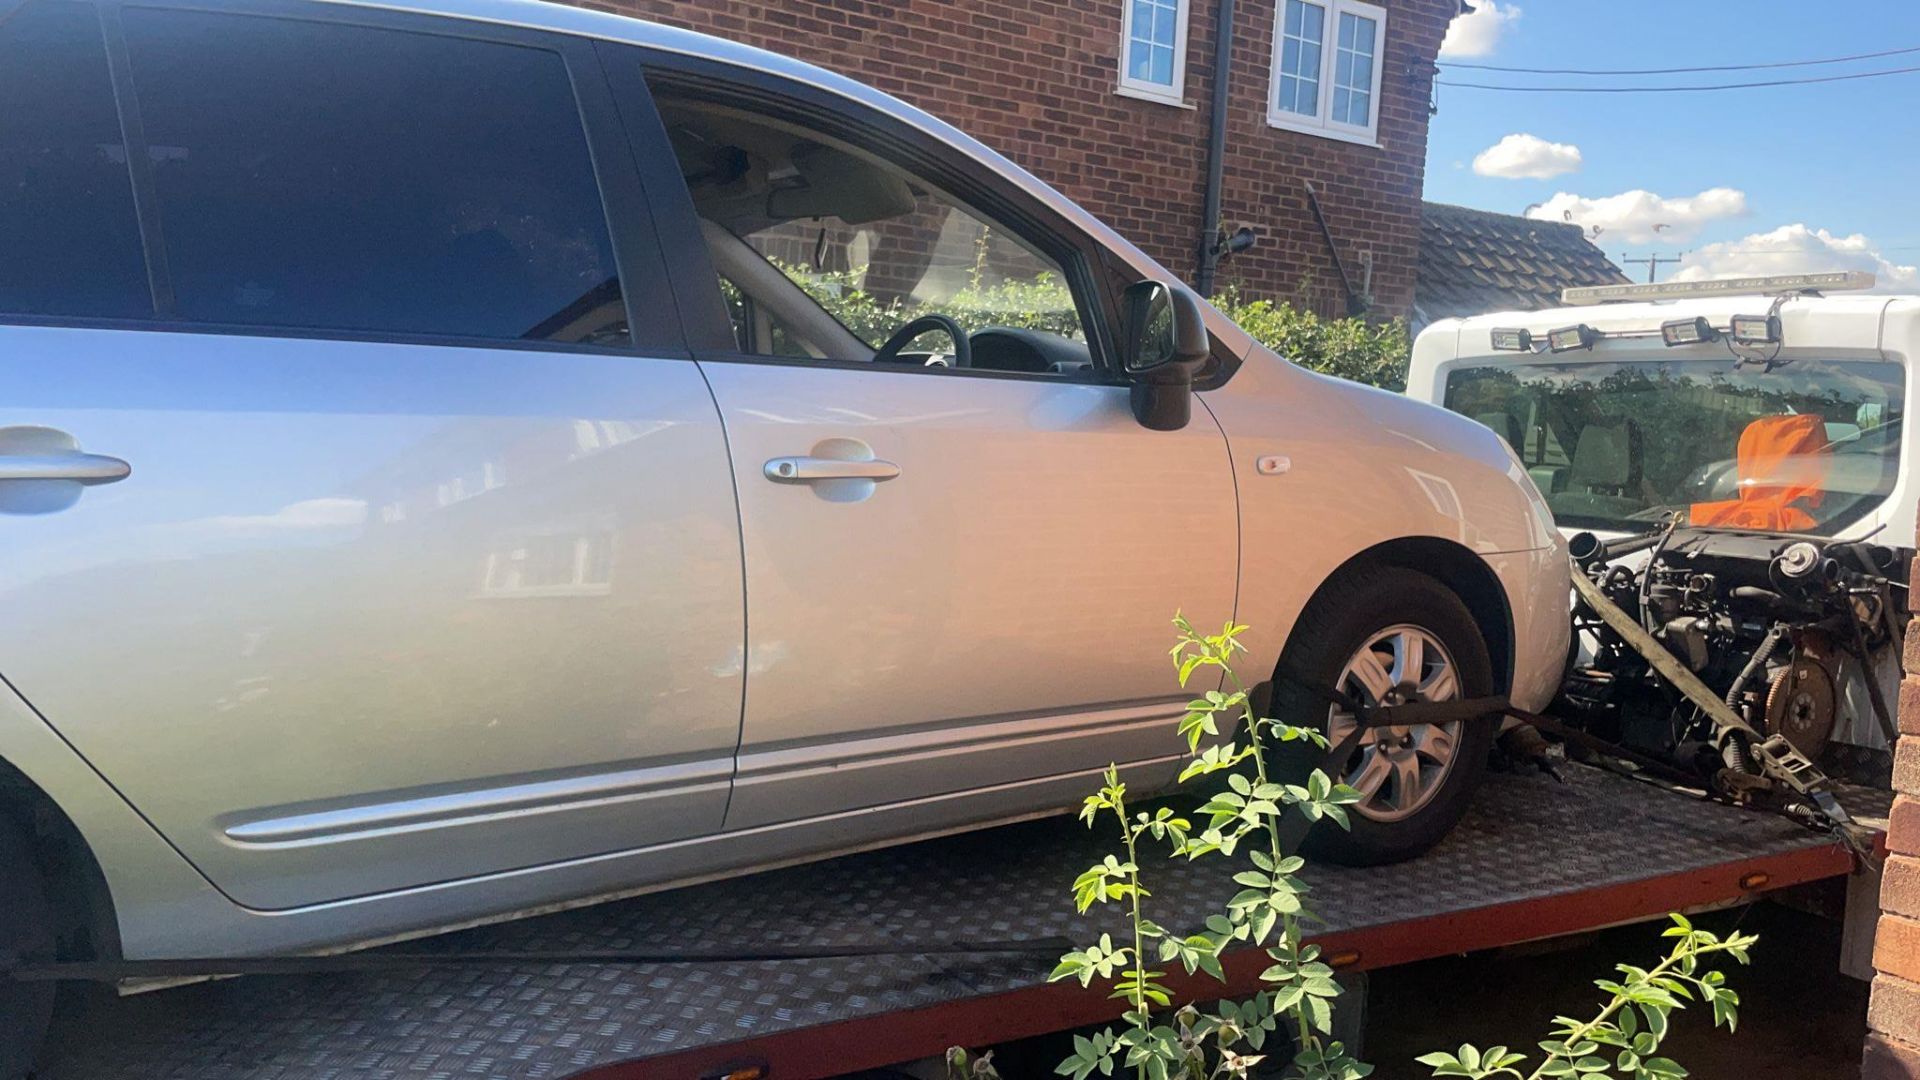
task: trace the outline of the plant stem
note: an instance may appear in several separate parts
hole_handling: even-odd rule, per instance
[[[1568,1047],[1576,1045],[1585,1038],[1587,1034],[1609,1019],[1627,1002],[1624,997],[1616,995],[1613,1001],[1608,1004],[1596,1017],[1574,1029],[1565,1042]],[[1555,1060],[1564,1057],[1570,1061],[1575,1060],[1574,1054],[1548,1054],[1534,1072],[1528,1075],[1527,1080],[1541,1080],[1545,1068]],[[1664,961],[1661,967],[1654,968],[1654,973],[1658,973],[1667,965]]]
[[[1144,1035],[1150,1028],[1147,1018],[1148,1007],[1144,991],[1146,980],[1142,926],[1141,891],[1136,832],[1127,814],[1123,795],[1115,798],[1115,813],[1119,816],[1127,851],[1127,865],[1133,868],[1127,876],[1131,885],[1130,906],[1134,968],[1134,985],[1130,995],[1130,1002],[1137,1017],[1136,1026]],[[1137,1075],[1142,1080],[1146,1077],[1146,1065],[1144,1061],[1138,1066]]]
[[[1690,941],[1683,940],[1668,956],[1632,985],[1644,985],[1664,974],[1688,957],[1697,957],[1724,950],[1726,946],[1722,943],[1700,949]],[[1611,1002],[1591,1020],[1576,1027],[1564,1042],[1571,1048],[1586,1038],[1587,1034],[1606,1022],[1629,1002],[1625,994],[1616,994]],[[1542,1080],[1544,1069],[1557,1059],[1575,1060],[1575,1056],[1570,1054],[1550,1054],[1525,1080]]]
[[[1247,727],[1255,765],[1257,785],[1264,785],[1268,783],[1263,740],[1259,731],[1258,722],[1245,687],[1230,666],[1223,666],[1226,675],[1236,692],[1243,696],[1242,706],[1244,721]],[[1270,855],[1276,864],[1284,857],[1276,830],[1271,825],[1262,827],[1268,838]]]
[[[1264,744],[1247,689],[1231,666],[1223,661],[1222,668],[1235,691],[1241,695],[1243,715],[1253,753],[1257,786],[1268,784]],[[1300,1049],[1320,1050],[1319,1040],[1312,1030],[1303,998],[1291,1008],[1299,1035]],[[1267,835],[1270,857],[1277,868],[1284,857],[1276,827],[1270,819],[1262,828]],[[1296,946],[1295,960],[1298,960],[1299,927],[1294,915],[1282,915],[1282,938]]]

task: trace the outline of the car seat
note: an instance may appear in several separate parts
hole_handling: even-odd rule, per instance
[[[1522,428],[1518,419],[1507,412],[1491,412],[1478,415],[1473,419],[1492,430],[1506,440],[1510,447],[1518,450],[1521,445]]]
[[[1567,470],[1566,490],[1554,499],[1553,508],[1557,514],[1606,518],[1622,518],[1646,508],[1646,502],[1635,494],[1640,480],[1641,450],[1639,429],[1630,420],[1617,424],[1590,424],[1582,429]]]
[[[1765,416],[1750,422],[1742,432],[1736,454],[1737,498],[1691,505],[1689,518],[1692,525],[1795,532],[1812,530],[1818,523],[1812,512],[1822,507],[1830,458],[1824,421],[1815,414]]]

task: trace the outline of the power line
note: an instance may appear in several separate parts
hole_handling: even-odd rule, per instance
[[[1648,266],[1648,284],[1655,283],[1659,266],[1663,264],[1679,264],[1688,252],[1682,252],[1673,256],[1663,256],[1656,253],[1643,258],[1634,259],[1626,257],[1623,252],[1622,262],[1632,264],[1643,264]]]
[[[1621,75],[1653,75],[1772,69],[1833,64],[1920,52],[1920,46],[1909,47],[1837,57],[1761,63],[1653,69],[1595,69],[1533,68],[1445,61],[1438,64],[1440,68],[1467,69],[1512,73],[1598,76]]]
[[[1515,92],[1556,93],[1663,93],[1713,91],[1835,82],[1920,72],[1920,66],[1828,76],[1706,85],[1658,87],[1577,86],[1519,86],[1458,82],[1436,79],[1434,85],[1455,88]]]
[[[1718,250],[1711,253],[1717,255],[1774,255],[1820,254],[1833,252],[1834,248],[1745,248]],[[1899,245],[1894,246],[1875,247],[1869,250],[1873,253],[1902,252],[1920,250],[1920,245]]]
[[[1710,244],[1699,250],[1698,254],[1715,256],[1730,255],[1762,255],[1834,254],[1837,250],[1831,246],[1782,248],[1772,247],[1757,247],[1717,248]],[[1901,242],[1887,245],[1874,245],[1858,254],[1882,254],[1900,252],[1920,251],[1920,243]],[[1553,222],[1548,218],[1529,218],[1528,221]],[[1646,259],[1635,259],[1631,262],[1644,264]],[[1681,255],[1696,254],[1692,251],[1681,251]],[[1668,260],[1662,255],[1662,261]]]

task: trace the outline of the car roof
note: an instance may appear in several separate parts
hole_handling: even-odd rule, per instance
[[[1537,326],[1558,327],[1581,323],[1603,330],[1625,329],[1703,315],[1719,323],[1734,314],[1765,314],[1774,301],[1772,296],[1750,294],[1653,301],[1614,302],[1489,313],[1462,318],[1457,323],[1464,328],[1524,327],[1531,329]],[[1783,317],[1789,312],[1856,318],[1863,316],[1878,318],[1893,301],[1920,302],[1920,297],[1857,293],[1848,293],[1825,296],[1792,296],[1780,307]]]
[[[1772,309],[1776,298],[1762,295],[1730,295],[1649,302],[1645,301],[1566,306],[1536,310],[1501,312],[1436,322],[1426,332],[1458,342],[1447,356],[1416,347],[1415,366],[1445,361],[1452,356],[1482,358],[1491,363],[1528,363],[1527,354],[1493,351],[1489,333],[1496,328],[1524,328],[1539,338],[1552,329],[1583,324],[1605,333],[1654,332],[1664,322],[1704,316],[1714,325],[1724,327],[1733,315],[1765,315]],[[1885,340],[1895,316],[1920,314],[1920,297],[1909,295],[1848,293],[1825,296],[1795,296],[1785,299],[1777,309],[1788,344],[1864,352],[1888,350],[1906,354],[1914,343]]]
[[[981,162],[1125,258],[1135,271],[1149,278],[1177,278],[1098,218],[1020,166],[950,124],[917,107],[867,85],[804,61],[711,35],[636,18],[541,0],[322,0],[332,4],[437,16],[575,35],[700,58],[785,78],[883,112]],[[1206,304],[1207,327],[1237,355],[1243,355],[1253,342],[1244,330]]]

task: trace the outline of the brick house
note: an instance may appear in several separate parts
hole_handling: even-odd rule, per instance
[[[1413,306],[1433,62],[1457,0],[1128,0],[582,0],[590,6],[695,29],[783,53],[856,77],[954,123],[1061,189],[1189,281],[1199,283],[1219,12],[1232,11],[1218,223],[1228,232],[1249,226],[1258,241],[1219,263],[1217,282],[1338,314],[1351,306],[1331,249],[1308,203],[1311,183],[1353,292],[1370,292],[1374,314],[1406,317]]]

